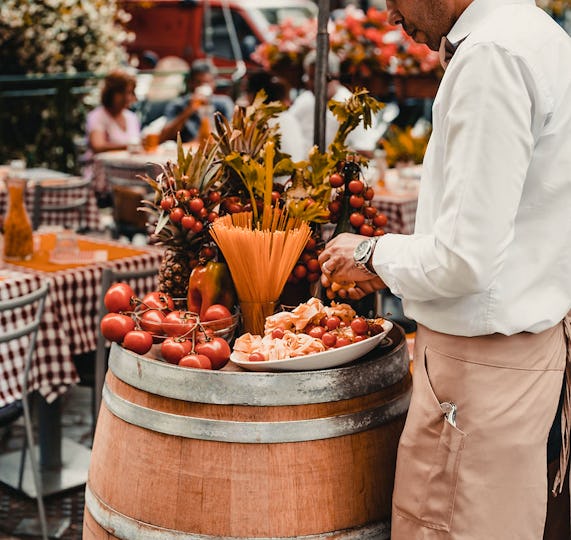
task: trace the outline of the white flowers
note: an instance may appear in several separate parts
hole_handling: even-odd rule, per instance
[[[129,19],[129,14],[118,8],[117,0],[36,0],[32,1],[12,0],[1,0],[0,5],[0,62],[2,73],[47,73],[104,72],[126,62],[127,56],[122,44],[131,37],[121,25]]]

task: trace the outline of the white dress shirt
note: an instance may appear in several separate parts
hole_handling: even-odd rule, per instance
[[[391,290],[402,299],[406,315],[434,330],[455,335],[471,336],[498,333],[509,335],[523,331],[539,332],[560,322],[571,308],[571,38],[531,0],[474,0],[463,13],[447,36],[453,44],[460,43],[448,66],[433,105],[433,131],[424,162],[415,231],[411,236],[387,234],[378,241],[373,260],[374,267]]]

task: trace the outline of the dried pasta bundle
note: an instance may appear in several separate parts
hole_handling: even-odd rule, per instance
[[[244,330],[253,334],[263,334],[265,318],[273,313],[277,301],[294,266],[312,233],[306,222],[289,217],[281,209],[265,206],[261,221],[255,223],[251,212],[244,212],[226,215],[216,220],[211,227],[211,234],[224,256],[232,276],[239,300],[244,322]]]

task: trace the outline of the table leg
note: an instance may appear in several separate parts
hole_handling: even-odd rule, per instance
[[[62,444],[61,413],[62,401],[60,396],[51,403],[47,403],[42,396],[38,396],[37,419],[38,417],[38,441],[40,453],[40,466],[43,471],[59,470],[62,466]]]

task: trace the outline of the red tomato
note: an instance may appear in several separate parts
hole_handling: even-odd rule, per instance
[[[145,308],[154,309],[167,310],[171,311],[174,310],[174,301],[168,294],[156,291],[148,294],[144,296],[142,300],[142,304]]]
[[[221,304],[211,304],[206,310],[200,319],[205,322],[231,318],[232,315],[229,309],[225,306]]]
[[[211,223],[215,221],[219,216],[219,215],[217,212],[213,211],[209,213],[208,214],[207,219],[209,223]]]
[[[209,191],[208,197],[211,203],[219,203],[221,198],[221,193],[218,191],[211,191],[210,193]]]
[[[377,215],[378,211],[376,207],[370,206],[366,206],[364,209],[365,214],[367,218],[373,218]]]
[[[348,188],[351,193],[356,194],[361,194],[363,191],[364,187],[364,183],[360,180],[351,180],[348,185]]]
[[[176,207],[171,210],[169,215],[172,222],[177,223],[181,221],[185,214],[184,210],[180,207]]]
[[[165,316],[162,311],[155,309],[150,309],[145,311],[139,315],[139,325],[142,330],[155,334],[162,334],[162,323],[165,318]]]
[[[282,339],[284,336],[284,330],[281,328],[276,328],[272,331],[271,335],[272,339]]]
[[[181,224],[184,229],[190,230],[194,226],[196,222],[196,218],[194,216],[190,215],[184,215],[181,220]]]
[[[364,204],[364,199],[362,196],[356,195],[351,195],[349,201],[350,206],[354,208],[361,208]]]
[[[365,319],[361,317],[357,317],[351,321],[351,328],[355,334],[359,335],[363,335],[367,333],[369,329],[369,325]]]
[[[375,193],[373,188],[372,187],[368,187],[365,191],[364,198],[367,200],[372,200],[374,197]]]
[[[315,326],[312,328],[307,332],[309,336],[310,336],[317,339],[322,339],[324,334],[325,334],[326,330],[324,327],[320,326]]]
[[[104,337],[110,341],[121,343],[125,335],[129,332],[135,329],[135,324],[132,318],[126,315],[114,313],[108,313],[102,318],[100,326],[101,331]]]
[[[331,174],[329,179],[330,183],[331,186],[335,188],[341,187],[344,183],[344,177],[337,173],[332,173],[334,174]]]
[[[169,313],[165,316],[162,325],[162,331],[167,335],[173,337],[183,336],[190,332],[196,325],[196,317],[189,312],[176,310]]]
[[[358,228],[362,226],[365,222],[365,216],[362,214],[358,212],[354,212],[350,215],[349,220],[350,222],[353,227]]]
[[[321,268],[319,264],[318,259],[314,258],[312,258],[307,261],[306,260],[306,265],[308,272],[313,273],[322,271],[321,270]]]
[[[386,225],[388,221],[387,216],[384,214],[377,214],[373,219],[373,224],[377,227],[382,227]]]
[[[160,205],[163,210],[169,210],[173,207],[175,202],[172,196],[168,196],[166,197],[165,197],[161,200]]]
[[[201,369],[212,369],[212,364],[210,359],[206,355],[200,354],[189,354],[180,359],[178,363],[179,366],[184,367],[194,368]]]
[[[185,356],[191,354],[192,350],[192,341],[182,338],[177,338],[177,339],[169,337],[161,344],[161,356],[169,363],[174,364],[178,364],[181,359]]]
[[[350,339],[346,337],[340,337],[336,340],[335,347],[336,348],[338,348],[346,346],[351,344],[352,343]]]
[[[370,237],[374,235],[374,230],[372,226],[366,223],[359,228],[359,234]]]
[[[115,312],[128,311],[132,310],[136,296],[132,288],[126,283],[115,283],[108,289],[104,297],[104,302],[106,309],[110,312]]]
[[[191,195],[189,191],[184,189],[181,189],[176,191],[175,195],[178,200],[183,201],[183,202],[188,200],[189,199]]]
[[[333,213],[339,213],[341,210],[341,201],[337,200],[336,200],[329,202],[328,209]]]
[[[375,228],[374,231],[374,236],[383,236],[385,233],[384,229],[380,228]]]
[[[189,202],[189,207],[192,213],[197,214],[204,208],[204,203],[202,199],[198,197],[193,199]]]
[[[206,355],[211,360],[213,369],[220,369],[228,362],[231,352],[229,344],[223,339],[219,337],[215,337],[202,343],[196,344],[195,349],[196,353]]]
[[[300,264],[298,264],[294,267],[293,272],[293,274],[296,278],[300,280],[305,278],[307,275],[307,269],[304,265]]]
[[[266,359],[262,353],[258,352],[253,352],[248,356],[248,360],[251,362],[257,362],[266,361]]]
[[[146,353],[151,349],[153,342],[153,338],[150,333],[142,330],[132,330],[125,335],[123,341],[122,346],[127,349],[142,355]]]
[[[322,337],[321,339],[322,339],[324,345],[329,348],[334,347],[337,341],[337,337],[333,334],[328,332],[325,332]]]
[[[199,233],[203,230],[203,226],[202,222],[198,221],[196,221],[192,227],[191,229],[193,232],[198,234]]]
[[[333,315],[326,320],[326,325],[329,330],[333,330],[339,327],[341,320],[338,316]]]

